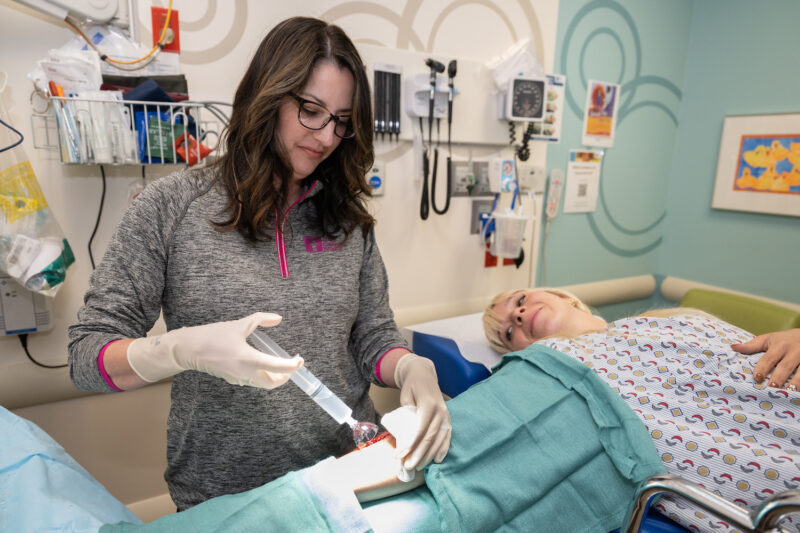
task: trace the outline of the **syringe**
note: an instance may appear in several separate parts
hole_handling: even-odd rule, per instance
[[[353,429],[354,439],[357,444],[368,441],[376,436],[378,429],[376,425],[369,422],[358,422],[352,416],[352,410],[339,398],[334,394],[304,366],[289,375],[292,381],[340,424],[346,423]],[[265,353],[285,358],[292,357],[264,332],[256,330],[249,337],[257,349]]]

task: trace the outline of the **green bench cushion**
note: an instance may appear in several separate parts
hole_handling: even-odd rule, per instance
[[[680,303],[680,307],[688,307],[698,309],[714,315],[731,324],[746,330],[756,335],[776,331],[800,327],[800,312],[753,298],[724,292],[702,289],[690,289],[684,296]]]

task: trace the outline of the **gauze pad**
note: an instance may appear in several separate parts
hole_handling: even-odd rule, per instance
[[[416,412],[416,407],[412,406],[403,406],[388,413],[382,417],[381,422],[384,427],[395,437],[398,461],[398,469],[397,476],[401,481],[408,482],[414,479],[415,475],[415,470],[408,470],[403,467],[403,458],[408,452],[419,429],[419,418]]]

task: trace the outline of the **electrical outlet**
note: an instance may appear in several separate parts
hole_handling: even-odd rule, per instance
[[[179,26],[178,10],[173,9],[170,14],[169,26],[165,35],[165,43],[162,51],[180,53]],[[166,20],[167,9],[159,7],[151,7],[152,28],[153,38],[153,46],[157,44]]]
[[[469,160],[451,160],[452,177],[451,190],[451,196],[485,196],[492,195],[489,186],[488,170],[489,166],[488,161],[477,161],[473,159],[471,169]]]
[[[493,200],[473,200],[470,221],[470,234],[476,234],[480,233],[481,226],[481,222],[480,218],[482,214],[487,214],[492,212]]]

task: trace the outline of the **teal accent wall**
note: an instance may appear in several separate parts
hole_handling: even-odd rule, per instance
[[[800,112],[800,3],[796,0],[771,0],[767,2],[753,2],[745,0],[701,0],[694,4],[683,97],[679,117],[679,133],[671,166],[667,216],[665,220],[664,241],[659,252],[659,271],[675,276],[800,304],[800,217],[780,216],[710,209],[724,116],[729,115]]]
[[[589,80],[619,83],[621,90],[614,147],[605,150],[597,211],[589,214],[560,214],[554,219],[543,243],[538,283],[556,286],[650,273],[658,271],[659,248],[662,242],[670,171],[677,131],[692,12],[691,0],[673,0],[666,2],[655,0],[562,0],[559,4],[559,25],[553,70],[567,76],[561,143],[547,147],[548,171],[560,167],[566,172],[569,150],[581,148],[581,132],[586,91]]]
[[[800,112],[800,31],[800,1],[776,0],[765,2],[738,0],[561,0],[554,71],[566,75],[568,91],[561,144],[548,146],[547,169],[566,168],[569,150],[582,148],[580,133],[588,79],[621,83],[621,104],[615,146],[606,150],[597,211],[591,214],[558,214],[543,242],[538,283],[556,286],[642,274],[668,275],[779,299],[800,303],[800,217],[778,216],[710,209],[722,126],[726,115]],[[614,308],[614,315],[627,310]]]

